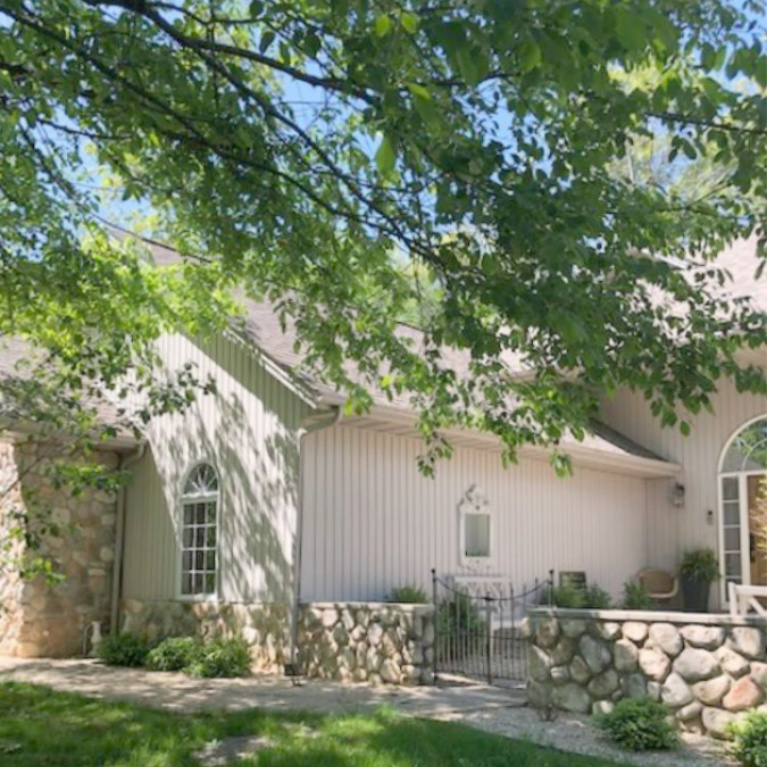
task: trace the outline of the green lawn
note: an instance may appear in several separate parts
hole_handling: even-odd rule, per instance
[[[28,685],[0,684],[0,766],[5,767],[193,767],[199,764],[193,754],[206,743],[232,736],[256,735],[268,738],[268,746],[251,758],[230,765],[270,767],[490,767],[617,767],[616,763],[566,754],[486,734],[460,725],[404,718],[384,710],[373,715],[339,716],[293,713],[270,714],[256,710],[239,713],[174,714],[123,704],[106,703]]]

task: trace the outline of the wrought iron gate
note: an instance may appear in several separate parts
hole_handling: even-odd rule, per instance
[[[433,597],[435,616],[434,676],[453,674],[483,680],[490,684],[524,684],[527,676],[527,656],[525,639],[522,635],[522,622],[529,608],[546,603],[550,597],[553,580],[553,571],[543,580],[536,579],[532,586],[516,591],[511,583],[500,578],[470,577],[458,579],[442,579],[432,569]]]

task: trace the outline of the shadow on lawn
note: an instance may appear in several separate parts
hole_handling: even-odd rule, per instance
[[[228,767],[402,767],[457,767],[471,764],[484,767],[615,767],[612,763],[545,750],[451,723],[405,718],[384,707],[374,713],[342,716],[294,712],[273,713],[256,710],[232,712],[200,712],[187,715],[89,699],[24,684],[0,684],[0,766],[10,767],[201,767],[195,755],[207,745],[239,736],[258,736],[266,745],[248,758],[228,762]]]
[[[246,733],[276,735],[284,729],[284,723],[313,727],[321,725],[322,716],[282,713],[278,717],[257,711],[230,713],[199,713],[188,716],[123,704],[105,702],[51,691],[45,688],[18,684],[0,685],[0,764],[4,767],[161,767],[196,767],[199,763],[192,755],[208,742]]]

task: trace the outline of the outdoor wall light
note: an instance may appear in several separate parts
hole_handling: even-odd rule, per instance
[[[673,486],[671,492],[671,502],[674,507],[680,507],[684,506],[685,498],[685,486],[677,481]]]

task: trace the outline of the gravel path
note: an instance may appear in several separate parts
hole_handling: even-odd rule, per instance
[[[725,745],[711,739],[690,734],[684,734],[682,745],[673,751],[659,752],[631,753],[615,747],[608,743],[590,718],[561,713],[551,722],[543,721],[538,711],[525,707],[516,707],[504,709],[483,710],[439,718],[462,722],[485,731],[511,738],[527,740],[563,751],[611,759],[620,764],[640,765],[644,767],[717,767],[736,764],[733,760],[727,757]]]

